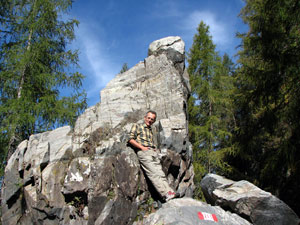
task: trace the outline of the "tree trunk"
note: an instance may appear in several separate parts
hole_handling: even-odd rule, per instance
[[[212,150],[212,139],[210,136],[209,142],[208,157],[208,172],[211,173],[211,168],[210,157]],[[209,105],[209,118],[211,118],[212,114],[212,104],[210,100]],[[210,131],[212,134],[213,130],[213,124],[211,121],[210,126]]]
[[[12,133],[10,139],[9,138],[7,157],[7,163],[9,159],[14,152],[18,141],[17,134],[17,121],[15,121],[12,125],[11,131]],[[25,80],[26,70],[28,66],[26,63],[21,73],[21,76],[18,89],[17,92],[17,99],[20,99],[22,95],[22,91]],[[28,41],[26,49],[26,51],[29,51],[31,46],[31,42],[33,30],[31,29],[28,37]]]

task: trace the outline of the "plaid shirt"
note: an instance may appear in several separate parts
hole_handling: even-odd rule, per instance
[[[151,127],[146,127],[148,126],[144,123],[145,124],[134,124],[131,129],[129,136],[129,140],[132,139],[136,140],[138,143],[146,147],[151,147],[156,148],[156,147],[153,140],[153,132]]]

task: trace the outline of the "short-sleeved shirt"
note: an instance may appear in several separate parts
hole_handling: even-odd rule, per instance
[[[136,140],[138,143],[146,147],[156,148],[153,137],[153,132],[151,127],[148,127],[145,123],[143,124],[134,124],[131,129],[129,136],[129,140],[132,139]]]

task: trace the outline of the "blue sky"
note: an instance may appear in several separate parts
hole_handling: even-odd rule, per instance
[[[70,12],[70,16],[80,21],[79,27],[75,29],[76,39],[72,44],[72,48],[79,49],[79,60],[80,67],[79,72],[83,73],[86,77],[83,83],[83,88],[86,90],[88,99],[88,106],[94,105],[101,100],[99,93],[102,88],[119,73],[124,63],[127,63],[130,68],[147,57],[147,52],[149,44],[153,41],[168,36],[180,36],[184,41],[186,45],[186,52],[188,52],[192,44],[194,35],[201,20],[210,26],[210,32],[213,38],[214,43],[222,56],[225,52],[233,57],[240,42],[235,36],[237,32],[245,32],[247,28],[238,15],[245,3],[241,0],[138,0],[76,0],[73,4],[72,8]]]

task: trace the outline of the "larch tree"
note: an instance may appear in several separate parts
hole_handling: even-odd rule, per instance
[[[64,17],[71,7],[72,0],[1,0],[0,17],[0,32],[1,37],[0,42],[0,111],[1,161],[4,162],[13,152],[20,141],[27,138],[32,134],[49,130],[65,124],[72,125],[77,117],[86,107],[86,96],[85,91],[81,89],[83,77],[83,75],[75,71],[78,67],[78,53],[67,49],[67,45],[75,38],[74,33],[74,26],[78,26],[78,21],[72,19],[66,20]],[[60,91],[64,88],[69,89],[71,94],[65,97],[60,96]]]
[[[232,101],[233,80],[232,75],[233,64],[227,55],[224,55],[223,60],[217,53],[211,37],[209,33],[209,27],[202,22],[198,26],[197,32],[194,37],[193,44],[188,55],[188,72],[190,77],[191,91],[191,95],[188,102],[189,122],[189,129],[190,139],[193,145],[195,177],[196,190],[195,195],[202,199],[199,182],[206,173],[217,172],[222,174],[229,169],[228,165],[223,162],[223,158],[226,152],[230,150],[231,138],[230,124],[233,118]]]
[[[238,74],[239,99],[236,101],[239,109],[237,113],[238,123],[238,129],[234,139],[237,147],[235,153],[228,162],[238,172],[232,175],[239,179],[248,179],[262,188],[275,194],[291,206],[300,215],[300,196],[299,192],[300,186],[300,110],[300,16],[300,2],[296,0],[247,0],[246,5],[241,12],[241,17],[249,27],[249,32],[240,35],[242,42],[242,47],[239,53],[239,62],[240,68]]]
[[[120,72],[121,73],[123,73],[129,70],[128,65],[127,63],[124,63]]]

